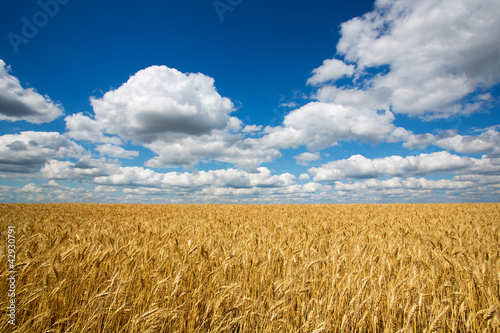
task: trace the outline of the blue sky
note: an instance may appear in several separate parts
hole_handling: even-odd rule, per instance
[[[44,0],[6,3],[0,15],[0,127],[0,202],[288,203],[385,202],[498,202],[500,197],[500,118],[499,114],[500,50],[500,3],[490,0],[431,1],[383,0],[352,3],[331,1],[290,1],[286,3],[242,0],[193,1],[94,1]]]

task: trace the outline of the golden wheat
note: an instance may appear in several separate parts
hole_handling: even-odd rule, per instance
[[[500,204],[363,205],[137,205],[58,204],[0,204],[0,231],[2,240],[7,240],[7,225],[15,225],[17,245],[16,326],[7,323],[8,283],[2,282],[0,288],[0,332],[341,332],[465,332],[500,331]],[[1,281],[7,278],[7,246],[1,245]]]

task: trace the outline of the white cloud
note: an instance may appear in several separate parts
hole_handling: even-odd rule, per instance
[[[47,162],[40,171],[43,178],[54,180],[55,179],[75,179],[75,172],[73,168],[75,163],[68,161],[61,161],[53,159]]]
[[[28,173],[35,172],[49,160],[54,158],[58,159],[73,158],[79,158],[87,153],[84,148],[69,140],[57,132],[40,132],[27,131],[17,134],[12,134],[0,136],[0,171]]]
[[[279,104],[279,107],[288,108],[296,108],[298,105],[298,103],[293,101],[291,102],[284,102]]]
[[[303,181],[307,180],[311,179],[310,178],[309,174],[305,173],[303,175],[302,173],[299,177],[299,180],[303,180]]]
[[[104,193],[114,192],[117,196],[112,201],[120,197],[118,192],[123,192],[125,196],[125,201],[132,202],[148,202],[152,200],[150,196],[159,196],[153,201],[164,202],[258,202],[262,203],[283,202],[309,202],[315,198],[322,198],[326,192],[331,191],[331,186],[312,183],[301,185],[296,184],[294,176],[288,173],[273,175],[269,169],[261,167],[254,173],[236,169],[227,169],[187,172],[173,172],[161,173],[141,167],[122,167],[114,161],[85,159],[76,163],[52,160],[47,163],[40,173],[45,179],[82,181],[84,177],[87,182],[96,185],[96,191]],[[33,188],[35,192],[42,190]],[[37,197],[39,201],[44,201]]]
[[[96,150],[102,155],[100,156],[106,155],[110,157],[131,159],[138,156],[140,152],[136,151],[132,151],[126,150],[124,148],[110,144],[104,144],[96,147],[95,150]]]
[[[489,87],[500,81],[500,35],[496,32],[500,31],[500,2],[493,0],[424,0],[416,1],[404,0],[394,1],[376,1],[374,11],[343,23],[341,27],[341,38],[337,46],[337,51],[345,60],[356,64],[356,76],[366,92],[384,89],[392,94],[386,96],[387,102],[391,104],[393,112],[420,116],[443,117],[453,114],[468,114],[479,109],[484,98],[480,96],[469,102],[461,102],[461,99],[474,92],[478,86]],[[365,75],[366,68],[385,66],[386,71],[374,77]],[[333,98],[347,98],[334,90]],[[327,91],[323,91],[323,99]]]
[[[309,162],[321,160],[320,154],[319,153],[315,153],[305,152],[293,157],[297,160],[297,164],[305,166],[307,166]]]
[[[343,89],[332,86],[324,86],[317,91],[314,95],[315,98],[322,102],[334,102],[341,105],[350,106],[361,109],[376,109],[389,110],[389,106],[388,99],[392,96],[393,90],[386,87],[375,89],[364,90],[356,88],[350,89]]]
[[[94,183],[102,185],[119,185],[136,186],[157,187],[161,187],[162,184],[163,174],[154,171],[150,169],[146,169],[141,167],[122,167],[117,170],[111,174],[107,175],[99,176],[94,179]]]
[[[256,126],[258,125],[247,125],[240,131],[244,133],[253,132],[257,132],[262,130],[262,125]]]
[[[431,144],[435,142],[436,142],[436,136],[430,133],[420,134],[414,134],[410,131],[406,131],[400,138],[404,141],[403,146],[404,147],[408,149],[422,149],[427,147]]]
[[[8,172],[0,177],[11,178],[15,171],[48,180],[44,185],[28,184],[22,188],[2,187],[1,201],[103,201],[116,199],[139,202],[153,198],[159,202],[296,202],[321,200],[331,202],[341,197],[353,201],[474,200],[500,198],[500,135],[496,128],[485,129],[474,135],[462,135],[452,130],[420,134],[394,125],[395,115],[404,114],[430,119],[471,113],[494,104],[495,98],[486,90],[500,82],[500,4],[497,0],[377,0],[374,11],[343,24],[335,58],[325,60],[313,73],[306,83],[318,89],[311,95],[315,101],[301,107],[295,102],[282,98],[280,108],[298,108],[285,115],[282,126],[266,127],[245,124],[233,115],[236,109],[231,101],[217,92],[212,78],[200,73],[183,73],[165,66],[152,66],[136,73],[124,84],[100,98],[91,98],[94,114],[78,113],[65,117],[67,133],[24,132],[0,136],[0,171]],[[370,159],[360,155],[323,164],[298,177],[304,184],[297,184],[295,176],[288,173],[275,174],[261,165],[281,156],[279,149],[303,146],[313,151],[357,140],[367,143],[402,142],[405,148],[422,149],[432,145],[447,151],[411,156],[392,156]],[[49,122],[63,114],[62,107],[30,88],[25,89],[0,59],[0,120],[23,120],[35,123]],[[194,166],[199,163],[212,161],[232,164],[237,167],[218,170],[185,172],[159,172],[146,167]],[[122,148],[129,141],[149,149],[157,155],[141,166],[123,167],[118,160],[103,158],[134,158],[140,153]],[[317,152],[306,152],[294,157],[300,166],[329,155]],[[92,142],[102,158],[94,159],[71,139]],[[59,184],[58,180],[69,180],[96,186],[95,191],[69,188]],[[414,178],[437,173],[453,174],[451,179]],[[481,159],[451,154],[484,154]],[[349,79],[346,88],[334,85]],[[305,98],[299,90],[292,100]],[[335,181],[334,186],[317,183]]]
[[[114,144],[118,145],[122,143],[119,137],[114,137],[104,136],[103,129],[101,123],[82,113],[77,113],[66,117],[65,119],[67,132],[66,131],[65,135],[73,139],[78,140],[83,140],[91,142],[100,142]]]
[[[396,177],[385,180],[372,179],[354,182],[335,182],[335,193],[339,196],[338,201],[341,202],[446,202],[493,202],[498,201],[500,193],[498,186],[500,183],[499,179],[483,182],[489,176],[478,176],[473,179],[457,179],[462,176],[456,176],[453,180],[447,179],[431,180],[424,178],[418,178],[410,177],[405,179]]]
[[[302,190],[305,192],[312,192],[325,191],[325,187],[325,186],[318,183],[312,182],[308,182],[310,183],[304,184]],[[326,189],[329,190],[329,187]]]
[[[343,61],[336,59],[328,59],[323,61],[323,65],[313,70],[314,75],[307,80],[307,84],[316,85],[332,80],[336,80],[345,76],[352,76],[354,73],[354,66],[345,64]]]
[[[54,159],[47,161],[40,171],[40,175],[45,179],[60,180],[81,180],[82,178],[91,179],[98,177],[111,175],[120,171],[120,165],[118,161],[108,160],[104,158],[96,159],[92,159],[88,154],[80,158],[77,162],[61,161]]]
[[[500,132],[492,130],[488,130],[476,136],[468,136],[458,135],[450,136],[437,139],[433,144],[444,149],[455,151],[459,153],[473,154],[488,153],[488,157],[500,157]]]
[[[404,141],[403,146],[410,149],[422,149],[432,144],[437,147],[443,148],[449,151],[454,151],[458,153],[473,154],[482,154],[487,153],[489,158],[500,157],[500,132],[492,129],[488,129],[477,135],[459,135],[453,130],[448,130],[436,135],[428,133],[424,134],[418,134],[408,133],[400,138]]]
[[[393,114],[389,111],[378,112],[372,109],[362,110],[355,108],[332,103],[312,102],[289,113],[283,121],[284,127],[266,128],[265,130],[268,134],[262,138],[263,144],[268,147],[277,148],[298,147],[304,144],[310,150],[315,150],[337,145],[339,141],[360,140],[366,142],[377,142],[384,141],[396,128],[392,123],[394,119]]]
[[[95,203],[112,202],[121,202],[120,198],[115,196],[111,196],[111,192],[96,188],[95,190],[90,189],[66,187],[52,180],[45,184],[39,185],[32,183],[27,184],[21,188],[9,186],[0,186],[0,200],[3,202],[55,202],[91,202]]]
[[[255,173],[234,169],[227,169],[187,172],[172,172],[162,173],[141,167],[121,167],[118,161],[101,158],[97,160],[85,155],[78,162],[62,161],[54,159],[48,161],[38,175],[51,181],[43,185],[28,184],[22,189],[8,187],[8,194],[0,195],[1,201],[32,201],[37,202],[56,201],[147,202],[208,202],[231,203],[328,202],[342,202],[346,200],[354,202],[417,201],[436,201],[491,200],[499,195],[500,180],[497,175],[500,170],[500,159],[472,159],[473,165],[461,169],[458,160],[446,163],[459,174],[452,180],[430,180],[412,177],[404,179],[396,177],[385,180],[372,179],[351,183],[335,182],[335,186],[323,185],[317,182],[324,179],[316,179],[303,185],[296,184],[294,175],[287,173],[273,175],[269,169],[262,167]],[[389,173],[408,176],[396,167],[386,167],[390,162],[377,160],[357,161],[358,169],[350,174],[351,178],[365,178],[368,174],[374,176],[370,169],[365,166],[371,161],[379,171],[378,177],[388,175],[383,170],[388,169]],[[448,152],[441,155],[427,156],[415,156],[420,161],[401,164],[401,168],[414,174],[442,169],[428,162],[435,160],[446,160]],[[59,185],[54,180],[84,181],[88,184],[97,186],[95,190],[69,188]],[[310,175],[302,174],[299,179],[308,180]],[[348,171],[350,166],[344,165]],[[365,172],[360,174],[359,169]]]
[[[500,183],[500,175],[491,175],[477,174],[473,174],[469,175],[465,174],[466,175],[458,175],[453,178],[453,180],[463,182],[469,182],[469,181],[479,185],[493,185],[498,186]]]
[[[234,169],[226,169],[180,173],[178,172],[159,173],[152,170],[139,167],[123,167],[109,175],[97,177],[93,180],[96,184],[105,185],[136,186],[142,186],[164,188],[183,188],[191,190],[195,190],[202,187],[233,188],[252,188],[285,187],[295,184],[295,176],[288,173],[277,175],[272,175],[269,169],[262,167],[258,168],[258,173],[250,173],[242,170]]]
[[[303,185],[292,185],[284,187],[239,188],[227,187],[206,188],[199,192],[205,203],[206,201],[242,203],[244,202],[263,203],[281,203],[286,202],[305,203],[315,201],[326,200],[331,197],[331,186],[314,183],[310,183]]]
[[[442,172],[456,172],[464,169],[473,170],[474,167],[476,173],[496,169],[491,160],[481,160],[463,156],[453,155],[445,151],[428,154],[422,154],[415,156],[408,156],[404,157],[395,155],[383,158],[369,159],[359,155],[354,155],[347,159],[330,162],[320,167],[308,169],[314,181],[330,181],[351,178],[377,178],[387,176],[403,176],[424,175]]]
[[[48,96],[42,96],[34,88],[23,88],[20,83],[19,79],[13,76],[9,73],[10,69],[1,58],[0,60],[0,120],[17,121],[22,120],[38,124],[52,121],[60,116],[64,113],[61,105],[52,101]]]
[[[224,131],[214,131],[210,135],[192,136],[186,136],[182,138],[178,138],[175,142],[168,143],[161,141],[156,141],[152,143],[143,145],[159,155],[146,162],[146,166],[151,167],[166,167],[176,165],[187,165],[192,166],[200,161],[206,161],[215,160],[236,165],[240,168],[251,170],[255,170],[261,163],[270,162],[274,159],[281,156],[278,150],[273,148],[263,147],[257,139],[248,138],[244,139],[241,135],[237,135]]]
[[[106,142],[107,138],[102,135],[102,131],[112,135],[117,135],[124,139],[152,150],[157,155],[145,164],[150,167],[193,166],[202,161],[214,160],[233,164],[245,169],[254,170],[262,163],[271,161],[275,158],[281,156],[278,150],[258,146],[259,142],[252,139],[245,139],[245,134],[261,130],[261,126],[252,125],[242,126],[242,121],[228,115],[234,111],[234,104],[227,98],[223,97],[217,92],[212,78],[200,73],[182,73],[177,70],[163,66],[153,66],[138,72],[119,88],[108,92],[100,99],[92,98],[91,102],[95,113],[94,119],[79,115],[67,118],[69,127],[74,123],[68,134],[73,137],[88,140],[94,137],[94,142]]]
[[[152,66],[138,72],[119,88],[108,92],[101,99],[91,98],[91,103],[94,109],[96,119],[109,134],[115,134],[126,139],[131,139],[137,143],[151,143],[156,141],[173,142],[180,136],[209,134],[212,130],[222,130],[229,124],[229,115],[234,109],[233,103],[227,98],[221,97],[215,89],[213,79],[200,73],[194,73],[184,74],[175,69],[164,66]]]
[[[500,158],[490,158],[486,155],[482,155],[484,156],[480,159],[473,159],[474,163],[471,167],[457,172],[457,174],[465,174],[472,175],[476,174],[483,175],[500,175]]]
[[[475,183],[471,181],[458,181],[446,179],[434,180],[430,180],[423,178],[417,178],[411,177],[404,179],[395,177],[387,180],[368,179],[370,180],[349,183],[345,183],[337,181],[335,184],[335,189],[339,191],[359,191],[371,189],[377,190],[388,189],[410,189],[433,190],[461,190],[471,188],[475,186]]]
[[[276,148],[298,147],[304,144],[310,150],[317,150],[336,145],[342,141],[358,140],[371,143],[404,141],[404,147],[412,149],[426,147],[431,144],[435,146],[462,153],[474,153],[487,152],[489,157],[497,156],[498,151],[491,147],[497,143],[491,134],[478,138],[425,134],[414,135],[411,131],[393,126],[394,114],[401,113],[432,119],[457,114],[469,114],[485,106],[492,98],[491,94],[485,93],[463,99],[479,88],[488,88],[500,81],[500,36],[497,32],[500,28],[497,18],[500,14],[500,3],[489,0],[474,1],[428,0],[415,1],[403,0],[377,1],[374,11],[341,24],[341,38],[337,46],[337,56],[344,59],[328,59],[316,70],[306,83],[319,86],[312,97],[319,100],[293,111],[285,117],[282,127],[265,128],[266,135],[262,140],[265,146]],[[347,87],[337,87],[332,81],[345,76],[353,76],[352,84]]]

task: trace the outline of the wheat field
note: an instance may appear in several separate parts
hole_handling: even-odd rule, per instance
[[[149,205],[62,204],[0,204],[1,244],[6,244],[8,225],[16,226],[16,326],[9,325],[7,314],[7,283],[2,282],[0,331],[5,332],[499,332],[500,326],[500,204],[425,204],[356,205]],[[7,278],[7,245],[1,245],[1,281]]]

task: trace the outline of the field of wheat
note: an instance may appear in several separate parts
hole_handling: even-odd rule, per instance
[[[7,332],[395,332],[500,332],[500,204],[370,205],[116,205],[79,204],[0,204],[0,223],[2,244],[6,244],[8,225],[14,225],[16,233],[16,326],[8,324],[7,245],[1,246],[0,331]]]

